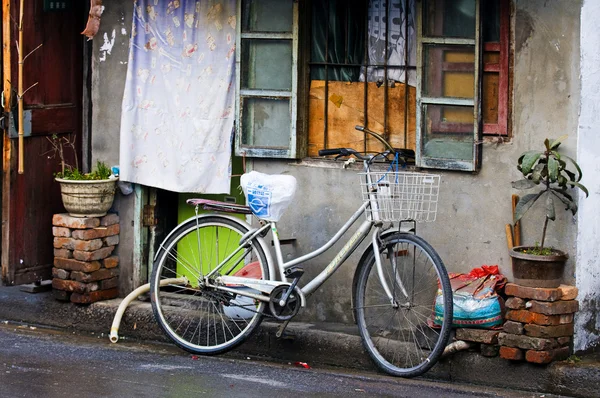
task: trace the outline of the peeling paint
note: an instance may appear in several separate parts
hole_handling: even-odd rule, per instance
[[[100,48],[100,54],[99,61],[102,62],[106,61],[107,55],[110,55],[114,46],[116,37],[116,31],[117,30],[113,29],[110,41],[107,32],[105,32],[103,37],[104,39],[104,43]]]

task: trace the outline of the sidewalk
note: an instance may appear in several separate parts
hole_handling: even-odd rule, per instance
[[[440,381],[471,383],[490,386],[581,397],[600,397],[600,354],[582,356],[577,363],[556,362],[544,367],[527,363],[514,363],[498,358],[486,358],[475,352],[463,351],[442,360],[423,377]],[[277,324],[264,322],[256,334],[236,350],[239,354],[255,357],[270,357],[278,360],[306,362],[310,364],[376,370],[368,355],[363,349],[356,327],[346,325],[326,324],[291,323],[287,330],[295,335],[295,339],[276,339],[275,334]],[[18,287],[0,287],[0,320],[4,320],[71,329],[88,332],[103,333],[108,344],[108,335],[114,315],[121,300],[117,299],[84,306],[56,301],[50,293],[29,294],[20,291]],[[150,304],[146,302],[134,301],[127,309],[119,330],[119,336],[129,338],[168,341],[153,316]]]

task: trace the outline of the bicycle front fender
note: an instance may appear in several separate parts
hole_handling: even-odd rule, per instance
[[[353,277],[352,288],[352,303],[356,303],[356,292],[358,280],[359,273],[362,265],[368,258],[373,252],[373,244],[369,244],[363,252],[355,270],[355,273]],[[380,237],[383,242],[386,238],[395,234],[399,234],[404,233],[397,230],[393,229],[381,233]]]

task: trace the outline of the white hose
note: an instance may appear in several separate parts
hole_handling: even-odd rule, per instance
[[[150,289],[150,283],[141,286],[136,289],[129,294],[120,304],[113,320],[112,326],[111,326],[109,338],[112,343],[117,343],[119,339],[118,331],[122,317],[127,306],[136,298],[140,295],[149,291]],[[171,284],[187,284],[189,280],[185,277],[178,278],[170,278],[164,279],[160,281],[160,287],[165,286]]]
[[[469,349],[472,345],[472,343],[460,340],[452,343],[446,346],[442,354],[442,357],[445,357],[459,351]]]

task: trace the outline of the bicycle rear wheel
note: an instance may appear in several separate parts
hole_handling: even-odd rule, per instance
[[[196,354],[217,354],[230,350],[247,339],[260,323],[265,303],[237,294],[227,292],[206,286],[204,277],[220,264],[225,264],[210,280],[212,285],[215,278],[223,274],[243,276],[259,279],[269,279],[267,259],[261,247],[255,242],[239,250],[240,238],[249,230],[241,224],[222,216],[216,215],[195,218],[177,227],[177,232],[161,245],[153,267],[151,282],[151,298],[153,310],[156,319],[168,336],[181,348]],[[173,278],[186,277],[187,284],[172,282]],[[234,289],[245,290],[249,289],[242,286],[227,286]]]
[[[418,376],[430,369],[440,357],[448,341],[452,320],[452,294],[447,272],[440,257],[426,241],[415,235],[403,233],[397,233],[384,238],[380,253],[383,276],[394,299],[393,304],[383,288],[373,252],[359,265],[355,296],[355,314],[363,343],[369,354],[380,369],[392,375],[406,377]]]

